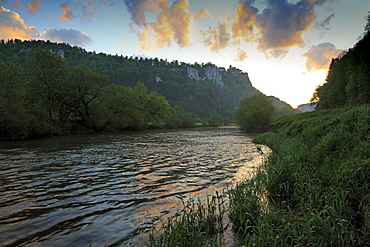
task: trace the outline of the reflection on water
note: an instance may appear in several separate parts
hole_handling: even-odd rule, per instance
[[[27,246],[122,246],[131,245],[139,240],[143,242],[153,223],[157,224],[181,208],[181,200],[194,196],[202,196],[210,194],[215,190],[220,190],[237,181],[249,177],[261,160],[251,139],[236,128],[215,128],[174,131],[154,131],[121,135],[101,135],[66,137],[24,142],[0,143],[0,245]]]

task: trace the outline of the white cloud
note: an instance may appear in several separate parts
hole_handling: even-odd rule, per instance
[[[72,29],[67,28],[63,29],[55,29],[47,28],[40,35],[42,39],[49,40],[55,42],[63,42],[71,44],[69,45],[73,45],[84,46],[92,44],[92,40],[86,33]]]

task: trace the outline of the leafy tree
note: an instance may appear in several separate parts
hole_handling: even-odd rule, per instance
[[[329,109],[347,106],[356,106],[370,103],[370,28],[370,12],[366,19],[367,19],[367,23],[365,27],[365,32],[362,39],[358,41],[354,47],[350,49],[345,53],[343,53],[337,58],[332,60],[326,80],[326,83],[322,86],[317,88],[310,102],[317,102],[316,109]]]
[[[218,115],[216,111],[214,109],[211,113],[209,118],[208,119],[208,125],[211,127],[217,127],[221,125],[222,123],[222,117]]]
[[[107,93],[106,88],[109,84],[109,78],[105,75],[99,74],[88,69],[86,66],[80,65],[68,69],[68,85],[66,85],[67,95],[65,100],[71,108],[78,123],[87,128],[93,129],[96,133],[105,128],[109,122],[106,121],[105,110],[103,107],[103,102]]]
[[[148,112],[150,119],[154,120],[158,125],[162,125],[163,122],[169,117],[170,111],[169,113],[170,106],[168,102],[164,97],[153,91],[147,96],[146,103],[146,111]]]
[[[29,118],[26,107],[26,104],[24,96],[24,87],[23,80],[22,69],[19,65],[12,62],[4,62],[0,60],[0,68],[1,66],[0,75],[0,139],[9,139],[16,138],[17,136],[21,136],[24,138],[28,136],[27,126],[27,122]]]
[[[28,69],[29,69],[30,78],[29,91],[32,103],[37,106],[41,110],[46,110],[50,121],[54,124],[58,125],[65,122],[68,117],[69,111],[68,106],[64,100],[64,96],[66,87],[66,66],[65,68],[66,62],[60,55],[53,53],[46,49],[39,48],[34,51],[30,60]]]
[[[244,130],[250,132],[258,132],[266,130],[269,128],[270,123],[274,116],[276,109],[272,106],[271,101],[269,98],[262,94],[256,94],[248,98],[243,99],[240,103],[240,107],[235,112],[237,122],[240,127]]]

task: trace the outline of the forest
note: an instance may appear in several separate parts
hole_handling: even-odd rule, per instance
[[[195,127],[197,122],[203,126],[217,126],[230,123],[242,100],[261,93],[252,86],[247,73],[231,66],[227,69],[218,67],[211,63],[203,64],[191,64],[154,58],[123,57],[122,55],[108,55],[103,53],[89,52],[82,48],[63,43],[56,43],[38,40],[24,41],[16,40],[0,40],[0,107],[1,111],[0,122],[0,139],[5,140],[38,138],[48,136],[77,134],[89,131],[97,133],[103,131],[142,130],[150,128],[178,128]],[[275,115],[293,114],[294,110],[288,104],[270,95],[271,102],[278,110]]]
[[[59,54],[53,53],[46,49],[38,48],[32,54],[28,61],[27,74],[20,64],[10,61],[0,61],[1,68],[0,73],[0,107],[1,111],[0,120],[0,129],[1,139],[26,139],[57,135],[65,135],[81,133],[88,131],[99,132],[106,129],[119,130],[125,130],[130,129],[139,130],[148,128],[148,123],[153,122],[158,126],[163,125],[170,115],[180,114],[181,108],[171,108],[167,100],[156,92],[148,92],[143,83],[137,83],[133,88],[111,83],[108,76],[94,72],[84,65],[78,65],[66,68],[66,62]]]
[[[328,73],[325,84],[317,88],[310,102],[317,102],[316,109],[330,109],[355,106],[358,106],[370,103],[370,13],[367,17],[367,23],[365,27],[365,31],[361,39],[353,47],[344,52],[338,57],[332,60]]]
[[[80,47],[62,43],[53,43],[49,41],[35,40],[28,41],[12,40],[0,40],[0,59],[7,61],[11,61],[18,64],[27,72],[28,63],[34,50],[38,48],[45,48],[62,55],[66,61],[67,68],[79,65],[85,65],[92,71],[107,76],[112,83],[129,87],[134,87],[139,82],[143,83],[149,93],[154,91],[166,98],[171,106],[181,106],[185,111],[190,113],[195,118],[207,119],[214,110],[223,117],[231,118],[233,109],[239,105],[240,100],[251,96],[259,91],[252,86],[247,73],[243,73],[238,69],[231,67],[227,69],[216,67],[213,63],[201,64],[189,64],[177,61],[171,61],[155,58],[131,57],[119,55],[112,55],[101,53],[89,52]],[[216,83],[214,79],[210,79],[206,77],[207,69],[215,69],[218,75],[222,77],[222,83]],[[199,79],[190,78],[188,75],[189,68],[197,71]]]

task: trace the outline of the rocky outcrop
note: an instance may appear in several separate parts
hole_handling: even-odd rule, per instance
[[[222,76],[220,73],[220,69],[215,66],[208,66],[204,68],[203,67],[202,71],[205,75],[205,77],[200,77],[199,74],[199,70],[196,68],[191,67],[187,67],[187,76],[190,78],[197,80],[197,81],[202,80],[204,81],[206,78],[213,81],[222,86],[224,85],[223,81],[222,80]]]
[[[66,57],[63,55],[65,55],[63,50],[59,49],[50,49],[50,52],[58,54],[63,58]]]
[[[155,81],[159,83],[160,82],[162,82],[162,79],[158,76],[156,76],[155,79]]]
[[[316,106],[316,103],[310,103],[306,104],[303,104],[298,106],[297,109],[298,111],[303,112],[307,112],[314,111]]]
[[[187,76],[192,79],[194,79],[198,81],[202,78],[199,77],[199,70],[197,68],[187,67]]]
[[[64,50],[60,49],[49,49],[50,52],[58,54],[63,58],[65,58],[65,55]],[[33,50],[30,48],[23,48],[19,50],[19,53],[24,52],[29,52]]]
[[[218,84],[222,86],[225,84],[222,81],[222,75],[220,73],[219,69],[215,66],[208,66],[204,68],[204,72],[207,78],[214,81]]]

